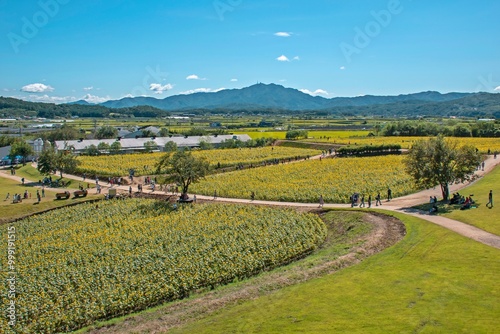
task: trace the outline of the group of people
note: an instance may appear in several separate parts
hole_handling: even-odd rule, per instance
[[[366,207],[365,200],[365,196],[363,193],[361,196],[357,193],[354,193],[350,198],[351,203],[351,207],[357,206],[359,202],[359,207]],[[377,206],[382,205],[382,200],[381,202],[382,197],[380,191],[379,191],[375,197],[375,205]],[[387,191],[387,201],[391,201],[393,197],[392,196],[392,191],[390,187],[389,187]],[[368,208],[371,208],[372,201],[372,197],[370,193],[367,200]]]

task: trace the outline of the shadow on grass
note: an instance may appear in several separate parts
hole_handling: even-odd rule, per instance
[[[461,210],[462,206],[462,204],[449,204],[444,201],[442,201],[437,203],[438,209],[438,214],[446,214],[459,210]],[[424,211],[429,213],[433,205],[434,204],[427,203],[426,204],[422,204],[417,206],[412,207],[411,209]],[[478,208],[482,205],[481,204],[476,202],[469,208],[463,210],[473,210]]]

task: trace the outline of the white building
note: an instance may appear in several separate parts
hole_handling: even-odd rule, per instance
[[[209,143],[217,147],[223,142],[230,139],[237,140],[244,142],[251,140],[249,136],[245,134],[239,135],[209,135],[205,136],[163,137],[141,138],[128,138],[106,139],[75,140],[63,141],[56,141],[55,146],[56,150],[65,148],[66,147],[72,147],[75,154],[80,154],[86,150],[89,146],[94,145],[97,147],[100,143],[106,143],[111,146],[115,142],[119,142],[121,146],[121,152],[128,153],[143,151],[145,150],[144,144],[151,141],[155,142],[158,148],[157,151],[164,151],[165,144],[168,142],[174,142],[178,148],[195,148],[200,146],[200,142],[204,142]]]

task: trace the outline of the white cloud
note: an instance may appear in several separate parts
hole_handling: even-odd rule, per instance
[[[500,93],[500,86],[499,86],[495,88],[494,91],[499,91]]]
[[[195,74],[193,74],[188,76],[187,75],[186,80],[206,80],[206,78],[201,78],[197,75]]]
[[[234,78],[229,81],[233,82],[237,82],[239,80],[235,78]]]
[[[290,60],[284,55],[279,56],[281,57],[276,58],[276,60],[283,62],[287,62]]]
[[[173,88],[174,87],[170,84],[162,85],[158,83],[152,83],[149,88],[150,90],[155,92],[157,94],[161,94],[165,91],[167,91]]]
[[[3,91],[8,92],[9,92],[9,89],[5,88],[3,88]]]
[[[298,61],[300,60],[300,57],[298,56],[296,56],[292,59]]]
[[[50,92],[54,90],[54,88],[48,85],[47,85],[40,83],[36,83],[32,84],[29,84],[21,88],[21,91],[26,92],[37,93]]]
[[[103,97],[101,97],[89,94],[87,94],[81,99],[86,101],[88,101],[87,102],[96,104],[104,102],[110,100],[110,98],[109,96]]]
[[[291,35],[291,33],[287,32],[277,32],[273,35],[280,37],[290,37]]]
[[[83,90],[88,91],[93,90],[94,87],[92,86],[88,86],[90,87],[84,87]]]
[[[301,89],[298,91],[304,92],[302,93],[308,94],[314,96],[323,95],[328,96],[329,94],[328,92],[322,89],[318,89],[313,92],[307,89]]]
[[[195,93],[203,93],[218,92],[225,89],[225,88],[222,87],[217,89],[205,88],[199,88],[191,90],[181,92],[178,94],[187,95]]]
[[[345,70],[345,66],[342,66],[338,69],[342,70]]]
[[[32,94],[28,96],[12,96],[15,98],[25,100],[25,101],[36,102],[53,103],[58,104],[71,102],[77,100],[77,98],[70,96],[61,97],[57,96],[50,96],[46,94],[40,95],[34,95]]]

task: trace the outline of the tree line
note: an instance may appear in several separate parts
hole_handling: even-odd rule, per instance
[[[500,137],[500,124],[490,121],[477,121],[471,124],[467,123],[458,122],[451,120],[445,124],[440,124],[436,122],[418,121],[405,121],[391,122],[382,127],[378,124],[378,129],[382,135],[387,136],[435,136],[442,135],[448,137]]]

